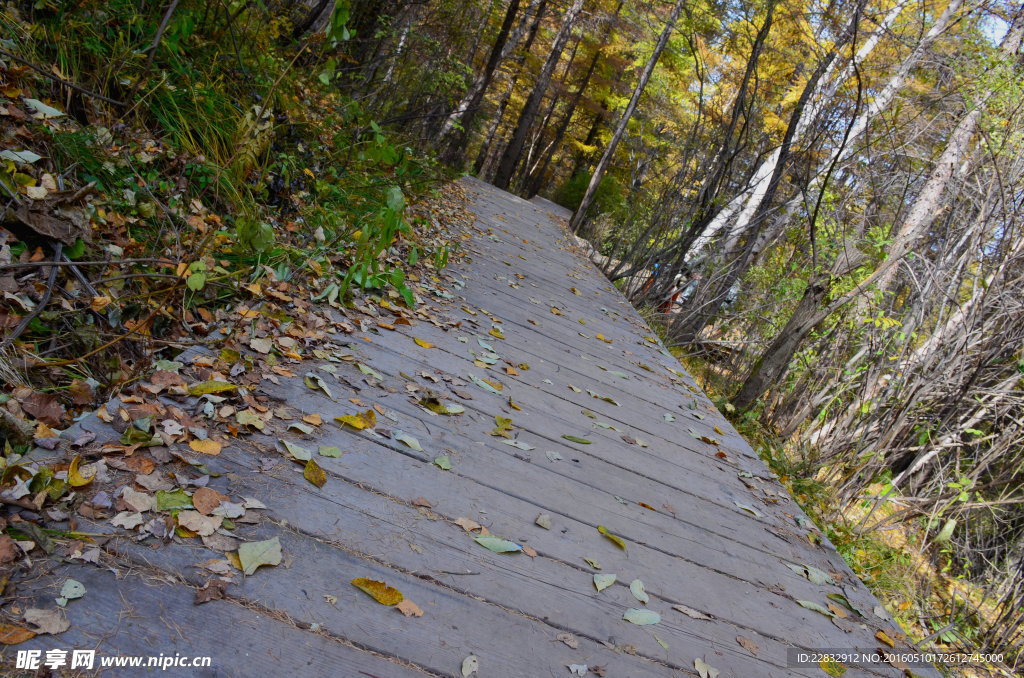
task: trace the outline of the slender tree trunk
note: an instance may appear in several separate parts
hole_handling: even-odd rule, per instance
[[[871,285],[892,275],[896,266],[909,252],[942,210],[943,197],[957,172],[963,172],[970,163],[971,140],[977,129],[982,112],[981,105],[993,95],[990,89],[979,98],[980,104],[968,112],[959,122],[952,132],[946,147],[938,159],[916,200],[897,230],[887,258],[876,271],[852,291],[830,303],[823,310],[820,305],[837,276],[812,280],[804,297],[777,338],[763,355],[733,400],[733,405],[742,410],[749,408],[764,392],[768,386],[783,375],[804,338],[835,310],[850,302]],[[1012,58],[1019,51],[1024,30],[1024,12],[1019,11],[1001,45],[1004,54]],[[819,294],[814,291],[823,288],[825,293]],[[818,297],[818,303],[813,303],[813,297]]]
[[[519,78],[522,67],[536,37],[547,7],[549,0],[540,0],[539,4],[535,0],[531,4],[536,10],[525,41],[522,48],[522,54],[516,58],[505,92],[500,98],[497,108],[474,163],[473,174],[485,181],[489,181],[491,151],[505,112]],[[529,8],[523,20],[525,22],[530,13]]]
[[[594,171],[580,204],[569,223],[573,233],[578,232],[594,199],[598,187],[610,163],[618,145],[646,87],[675,27],[684,4],[684,0],[677,0],[651,55],[640,76],[632,95],[606,148]]]
[[[510,0],[504,19],[494,43],[484,69],[477,77],[467,93],[452,112],[448,115],[437,136],[440,139],[450,134],[455,126],[459,128],[446,143],[444,154],[446,160],[451,161],[453,157],[460,154],[468,136],[468,129],[481,103],[498,65],[515,46],[519,39],[508,40],[521,0]]]
[[[508,188],[516,166],[520,158],[527,135],[535,120],[543,97],[547,89],[555,69],[583,7],[584,0],[573,0],[572,5],[567,10],[558,33],[555,38],[548,56],[543,65],[535,83],[519,117],[516,127],[499,163],[497,172],[493,184],[503,190]]]

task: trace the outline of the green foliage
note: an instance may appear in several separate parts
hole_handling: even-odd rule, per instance
[[[624,206],[624,193],[622,187],[613,175],[607,173],[599,183],[591,210],[594,215],[606,213],[618,213]],[[555,202],[570,209],[575,209],[580,203],[591,179],[592,173],[581,169],[573,175],[558,189],[553,198]]]

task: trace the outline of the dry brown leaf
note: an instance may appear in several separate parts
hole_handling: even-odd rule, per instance
[[[754,656],[758,656],[759,648],[758,646],[752,639],[742,636],[737,636],[736,640],[740,645]]]
[[[395,607],[407,617],[419,617],[423,616],[423,611],[417,604],[410,600],[404,599]]]
[[[222,501],[227,501],[229,498],[225,495],[211,488],[202,487],[195,490],[192,497],[192,502],[195,509],[200,513],[208,516],[219,506]]]
[[[483,528],[480,524],[473,520],[468,518],[460,517],[455,522],[455,524],[463,528],[466,532],[470,532]]]

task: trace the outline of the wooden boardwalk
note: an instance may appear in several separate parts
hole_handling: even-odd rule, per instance
[[[215,474],[209,485],[232,497],[252,497],[267,505],[260,520],[235,523],[234,532],[243,542],[279,538],[284,560],[244,577],[237,571],[224,599],[193,606],[196,589],[212,577],[200,564],[225,557],[193,538],[164,544],[122,536],[105,541],[99,566],[69,561],[21,587],[20,594],[51,602],[67,576],[85,583],[88,594],[66,608],[72,627],[60,636],[39,636],[16,649],[85,648],[109,655],[210,655],[209,669],[170,668],[161,675],[236,676],[459,676],[466,657],[476,656],[481,677],[570,676],[586,664],[590,675],[633,678],[696,675],[695,659],[730,677],[824,676],[820,666],[792,666],[786,653],[794,648],[877,651],[879,629],[899,640],[898,629],[824,538],[811,542],[817,532],[756,455],[661,347],[636,312],[582,255],[569,247],[561,209],[545,201],[525,201],[473,180],[464,180],[478,220],[464,241],[470,256],[448,270],[436,287],[440,311],[391,331],[370,326],[336,338],[336,351],[286,366],[299,376],[260,383],[254,392],[301,415],[320,414],[326,423],[307,436],[275,419],[262,434],[243,438],[203,462]],[[310,449],[336,445],[341,457],[315,457],[328,476],[321,489],[304,479],[301,465],[287,459],[279,438]],[[380,604],[348,583],[358,577],[385,581],[423,609],[419,618]],[[330,418],[377,406],[377,433],[338,428]],[[482,533],[462,518],[526,549],[495,554],[474,541]],[[437,415],[416,402],[431,393],[466,410],[454,416]],[[641,627],[622,619],[629,608],[656,611],[661,621]],[[903,672],[884,664],[847,670],[846,676],[900,676]],[[120,436],[95,417],[82,423],[102,441]],[[321,374],[333,397],[304,385],[302,373]],[[630,591],[632,580],[641,579],[650,600],[644,605]],[[615,574],[616,582],[598,593],[594,574]],[[512,420],[505,437],[493,435],[497,416]],[[797,600],[834,608],[831,617],[803,606]],[[598,531],[600,527],[623,539],[624,549]],[[138,669],[122,669],[106,675],[138,675]],[[7,649],[2,666],[9,669],[14,648]],[[110,533],[109,523],[97,521],[95,531]],[[863,617],[842,607],[843,596]],[[450,471],[434,462],[446,455]]]

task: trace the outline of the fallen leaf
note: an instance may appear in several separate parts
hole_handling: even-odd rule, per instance
[[[307,387],[316,390],[318,389],[324,392],[327,396],[333,400],[333,395],[323,378],[312,372],[307,372],[304,377],[304,382]]]
[[[36,633],[28,629],[18,626],[4,623],[0,623],[0,643],[7,645],[15,645],[26,641],[36,636]]]
[[[551,516],[547,514],[539,514],[535,520],[535,524],[547,530],[550,530],[552,526]]]
[[[758,655],[759,649],[758,645],[752,640],[743,636],[737,636],[736,641],[752,655],[756,657]]]
[[[673,605],[673,609],[687,615],[692,618],[702,620],[712,620],[712,617],[699,611],[684,605]]]
[[[623,550],[627,550],[627,546],[624,540],[620,537],[611,533],[603,526],[598,526],[598,532],[614,543]]]
[[[178,525],[198,534],[200,536],[211,536],[221,525],[224,519],[220,516],[207,516],[195,510],[182,510],[177,515],[177,519]]]
[[[478,658],[474,655],[470,655],[463,660],[461,667],[461,673],[463,678],[467,678],[472,674],[477,672],[479,668],[479,663]]]
[[[95,473],[87,478],[82,476],[79,471],[79,465],[81,461],[81,455],[76,455],[69,466],[67,474],[68,480],[68,484],[74,487],[81,487],[90,484],[95,477]]]
[[[5,534],[0,534],[0,565],[10,562],[20,557],[21,553],[14,539]]]
[[[374,428],[376,425],[376,412],[372,409],[368,409],[362,413],[354,415],[345,415],[336,417],[333,419],[341,424],[359,430],[363,430],[369,428]]]
[[[239,387],[234,384],[222,381],[215,380],[211,380],[194,384],[188,388],[189,395],[196,396],[214,394],[235,390]]]
[[[707,664],[703,659],[699,658],[694,660],[694,666],[697,671],[700,678],[718,678],[720,671]]]
[[[637,625],[651,625],[659,623],[662,620],[659,614],[650,610],[629,608],[623,615],[623,619]]]
[[[839,663],[829,658],[824,658],[819,663],[820,668],[828,675],[836,677],[844,675],[846,671],[846,667]]]
[[[327,479],[325,471],[311,458],[306,463],[303,475],[308,481],[319,488],[323,487]]]
[[[383,381],[384,377],[380,374],[371,368],[361,363],[356,363],[356,367],[365,375],[373,377],[379,381]]]
[[[516,448],[521,450],[528,451],[535,449],[535,446],[533,446],[518,440],[502,440],[501,442],[505,444]]]
[[[210,455],[219,455],[223,447],[222,444],[209,438],[205,440],[194,439],[189,443],[189,447],[193,450],[200,453]]]
[[[884,631],[880,630],[875,633],[875,638],[891,648],[894,648],[895,642]]]
[[[407,446],[415,451],[422,452],[424,451],[416,438],[400,430],[396,430],[393,435],[394,438],[406,444]]]
[[[827,608],[815,602],[803,600],[796,600],[797,603],[803,607],[829,617],[834,616]]]
[[[36,627],[35,633],[40,634],[59,634],[67,631],[70,627],[70,623],[58,608],[49,610],[30,608],[24,612],[24,620],[28,623]]]
[[[398,590],[381,581],[367,579],[365,578],[355,578],[350,583],[354,586],[369,595],[380,604],[388,606],[396,605],[404,600],[403,594]]]
[[[414,342],[419,346],[426,349],[434,348],[434,345],[424,340],[418,338],[414,338]]]
[[[479,523],[471,519],[463,517],[459,517],[455,522],[455,524],[463,528],[466,532],[470,532],[481,529],[482,527]]]
[[[652,634],[655,640],[662,646],[665,651],[669,650],[669,646],[663,641],[655,634]]]
[[[336,458],[342,456],[342,451],[338,447],[334,446],[320,446],[318,449],[319,456]]]
[[[650,600],[649,596],[646,592],[643,582],[639,579],[634,579],[629,586],[631,592],[638,601],[646,605]]]
[[[407,617],[422,617],[424,613],[422,609],[417,604],[412,601],[404,598],[401,602],[399,602],[396,608]]]
[[[538,556],[538,552],[529,546],[523,545],[523,551],[528,557],[534,558]]]
[[[490,535],[485,536],[480,536],[473,538],[477,543],[495,553],[501,553],[518,552],[522,551],[522,546],[509,541]]]
[[[564,434],[563,433],[562,438],[574,443],[583,444],[590,444],[593,442],[591,441],[577,436]]]
[[[568,667],[572,675],[581,676],[586,676],[588,672],[588,666],[585,664],[567,664]]]
[[[448,455],[443,455],[434,459],[433,462],[434,464],[443,470],[451,470],[452,466]]]
[[[69,578],[63,583],[60,593],[60,597],[57,602],[63,607],[70,600],[74,600],[84,597],[87,591],[86,587],[80,582],[74,579]]]
[[[617,578],[615,574],[593,574],[593,583],[598,592],[603,590],[614,584]]]
[[[562,642],[566,645],[572,649],[578,649],[579,645],[578,641],[572,633],[563,632],[563,633],[556,634],[556,640]]]
[[[590,566],[595,569],[599,570],[603,569],[599,562],[592,558],[584,557],[584,561]]]
[[[206,583],[203,587],[197,590],[192,604],[199,605],[215,600],[223,599],[225,594],[228,582],[222,579],[212,579]]]
[[[278,439],[282,444],[290,455],[295,459],[299,461],[309,461],[312,457],[312,452],[306,448],[283,439]]]
[[[261,566],[266,565],[275,566],[281,563],[282,557],[280,540],[276,536],[268,540],[244,543],[239,547],[237,555],[244,574],[251,575]]]

